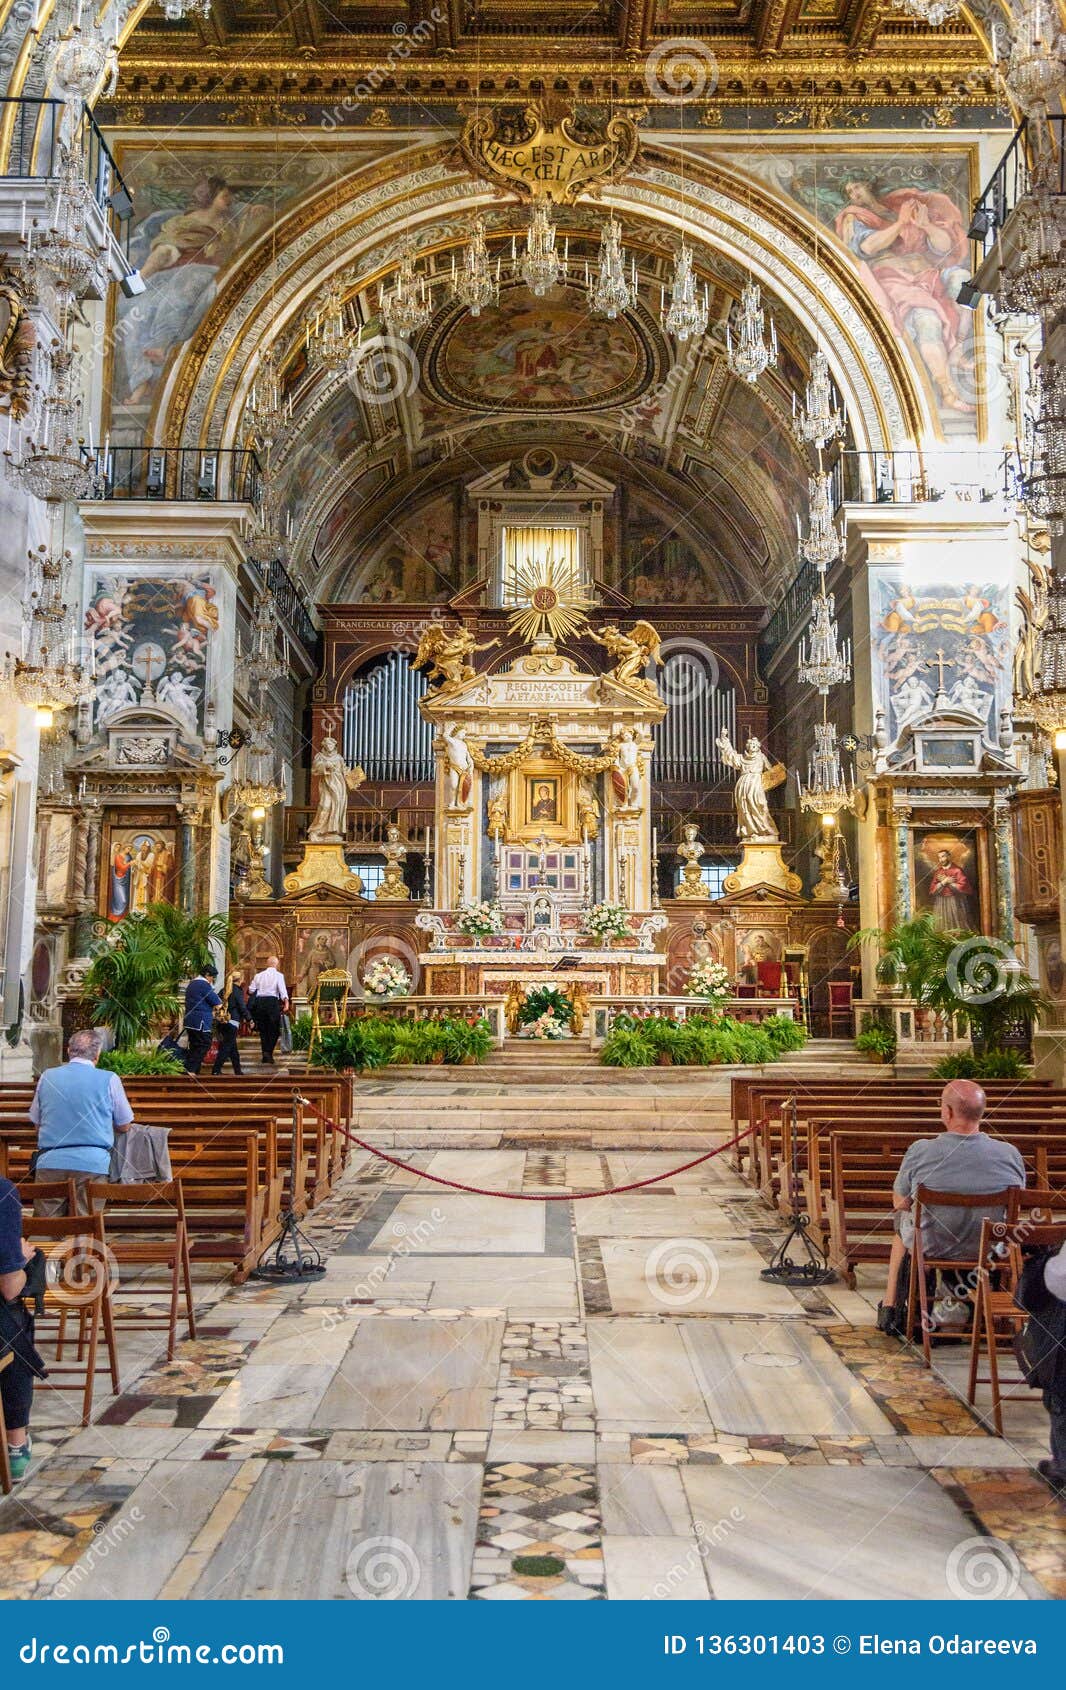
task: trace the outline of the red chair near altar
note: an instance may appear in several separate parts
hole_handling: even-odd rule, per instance
[[[850,1037],[853,1030],[853,1017],[852,1006],[854,985],[852,981],[828,981],[828,1005],[829,1037],[836,1036],[835,1029],[837,1022],[842,1023],[844,1031],[843,1036]]]
[[[770,997],[774,998],[791,995],[784,964],[776,961],[759,961],[756,966],[757,995],[761,997]]]

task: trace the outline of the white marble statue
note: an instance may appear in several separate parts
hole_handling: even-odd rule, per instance
[[[319,795],[318,806],[307,834],[307,841],[314,843],[344,843],[349,791],[355,791],[365,778],[362,770],[358,768],[349,769],[339,752],[334,738],[328,733],[312,763],[312,773],[319,779]]]
[[[451,810],[468,809],[473,780],[473,760],[465,738],[466,729],[459,725],[444,729],[442,734],[445,756],[446,796],[447,807]]]
[[[933,705],[933,696],[928,686],[917,674],[908,677],[891,696],[891,705],[895,717],[897,736],[908,726],[919,721],[930,713]]]
[[[116,669],[98,678],[96,695],[98,722],[102,725],[121,710],[138,702],[138,694],[129,673],[122,669]]]
[[[778,842],[779,834],[768,807],[766,792],[781,783],[787,775],[784,766],[770,762],[757,738],[749,737],[742,752],[737,751],[724,731],[715,742],[725,764],[738,771],[734,794],[734,801],[738,820],[737,837],[746,842]]]
[[[613,787],[621,805],[628,810],[640,810],[642,802],[642,778],[640,762],[640,751],[633,730],[625,728],[621,736],[614,766],[611,771]]]
[[[189,677],[178,672],[168,671],[161,679],[156,689],[156,701],[172,711],[181,721],[187,735],[192,738],[197,733],[197,705],[201,690],[191,683]]]

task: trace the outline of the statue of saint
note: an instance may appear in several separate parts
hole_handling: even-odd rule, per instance
[[[444,729],[442,736],[445,758],[446,802],[449,810],[465,810],[469,808],[469,801],[473,783],[473,760],[465,739],[466,729],[460,725]]]
[[[758,739],[750,736],[742,752],[737,751],[724,731],[715,742],[725,765],[739,771],[734,791],[734,802],[738,818],[737,835],[742,841],[756,843],[779,842],[779,834],[770,814],[765,793],[785,781],[787,772],[783,764],[773,764],[766,756]]]
[[[613,787],[621,807],[630,811],[639,811],[642,803],[642,776],[640,751],[632,729],[624,729],[618,745],[615,763],[611,771]]]
[[[328,733],[312,763],[312,773],[319,779],[319,795],[318,806],[307,833],[307,841],[314,843],[344,843],[349,791],[356,791],[365,779],[363,770],[357,767],[349,769],[339,752],[334,738]]]

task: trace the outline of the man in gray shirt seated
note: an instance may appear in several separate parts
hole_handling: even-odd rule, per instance
[[[892,1243],[884,1301],[878,1309],[878,1325],[883,1331],[897,1331],[894,1315],[900,1266],[914,1239],[913,1198],[920,1184],[934,1190],[974,1195],[1025,1186],[1024,1162],[1015,1146],[980,1131],[987,1100],[981,1087],[972,1081],[959,1079],[947,1083],[941,1095],[941,1120],[945,1129],[937,1138],[917,1140],[906,1150],[894,1184],[893,1206],[898,1213],[897,1234]],[[1002,1220],[1002,1210],[943,1206],[923,1211],[922,1246],[927,1255],[968,1262],[976,1260],[984,1216]]]

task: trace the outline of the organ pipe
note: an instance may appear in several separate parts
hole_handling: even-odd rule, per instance
[[[426,676],[412,669],[408,654],[395,651],[351,682],[344,695],[342,719],[342,753],[349,766],[361,765],[370,781],[420,782],[433,780],[432,728],[421,716],[417,703],[427,690]]]
[[[716,745],[717,738],[724,729],[733,740],[736,732],[736,697],[734,689],[708,681],[702,670],[687,653],[680,652],[668,658],[662,682],[662,693],[668,704],[667,714],[657,730],[656,775],[657,780],[684,783],[712,782],[722,777],[723,770]]]

